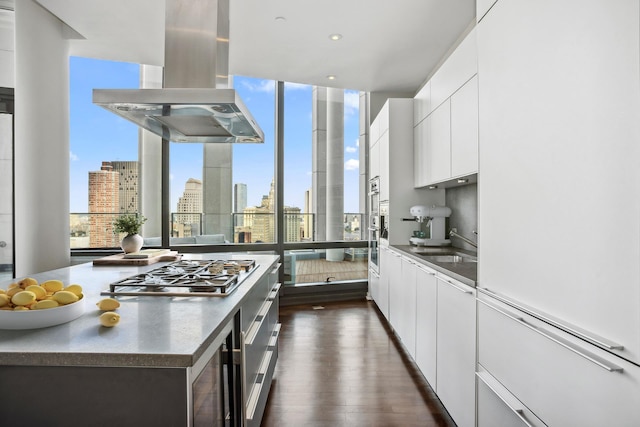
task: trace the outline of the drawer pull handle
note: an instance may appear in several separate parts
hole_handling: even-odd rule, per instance
[[[525,417],[522,409],[517,409],[513,407],[510,403],[506,401],[504,397],[499,393],[486,381],[482,377],[477,371],[476,374],[477,378],[491,390],[518,418],[528,427],[534,427]]]
[[[551,332],[536,326],[529,323],[523,318],[496,307],[483,301],[477,300],[482,304],[507,317],[515,321],[561,346],[582,357],[600,367],[610,372],[623,372],[623,368],[607,361],[596,355],[577,347],[569,341]]]
[[[467,294],[471,294],[474,293],[470,290],[469,290],[462,288],[448,280],[442,278],[438,278],[442,281],[446,283],[455,289],[463,293]]]
[[[559,322],[550,316],[532,310],[507,298],[502,296],[495,292],[485,287],[480,287],[478,288],[496,299],[506,304],[522,311],[528,314],[554,326],[572,335],[574,335],[585,340],[608,350],[623,350],[624,346],[620,344],[612,342],[602,337],[596,337],[591,334],[586,333],[578,328],[569,326]]]

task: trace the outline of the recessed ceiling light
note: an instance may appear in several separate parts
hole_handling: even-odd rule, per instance
[[[336,33],[329,35],[330,40],[337,41],[341,39],[343,35]]]
[[[331,80],[335,80],[337,77],[334,75],[327,75],[327,79]]]
[[[276,18],[275,16],[275,21],[279,22],[283,22],[286,21],[286,18],[282,16],[277,16]]]

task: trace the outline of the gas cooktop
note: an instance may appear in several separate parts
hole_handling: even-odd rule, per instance
[[[228,295],[232,292],[254,271],[257,266],[254,260],[179,260],[143,273],[134,275],[110,284],[109,289],[102,291],[100,295],[151,296],[191,296],[220,297]]]

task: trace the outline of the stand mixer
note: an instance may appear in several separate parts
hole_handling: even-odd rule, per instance
[[[446,238],[445,225],[446,218],[451,215],[451,209],[445,206],[434,206],[429,207],[421,205],[417,205],[410,208],[410,213],[414,218],[409,220],[414,220],[420,224],[420,232],[416,233],[409,239],[410,243],[417,246],[447,246],[451,244],[450,240]],[[419,237],[414,235],[421,234],[423,223],[429,229],[429,233]]]

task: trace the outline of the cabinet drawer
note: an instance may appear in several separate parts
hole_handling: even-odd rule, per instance
[[[501,384],[480,366],[476,374],[477,384],[477,427],[543,427],[544,423],[540,420],[527,408],[504,388]]]
[[[269,277],[265,276],[256,284],[250,293],[243,302],[241,309],[241,330],[247,332],[251,326],[264,302],[268,297],[271,290]]]
[[[478,299],[478,362],[519,400],[549,426],[601,426],[605,425],[636,426],[640,417],[640,368],[503,303],[481,294]]]

